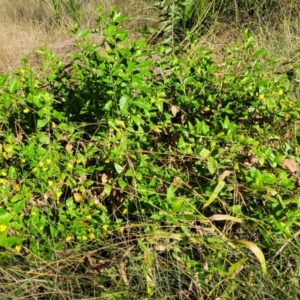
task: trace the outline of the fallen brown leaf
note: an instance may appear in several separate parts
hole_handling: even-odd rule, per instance
[[[292,173],[298,173],[299,171],[299,164],[296,162],[290,159],[284,159],[282,163],[283,167],[285,167]]]

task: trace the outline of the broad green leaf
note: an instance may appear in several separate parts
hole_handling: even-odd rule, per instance
[[[185,200],[181,199],[179,200],[174,203],[172,211],[174,212],[178,212],[181,211],[183,206],[185,202]]]
[[[104,191],[106,196],[109,196],[111,192],[112,188],[112,186],[107,184],[105,184],[104,187]]]
[[[46,125],[47,125],[49,121],[45,119],[39,119],[37,122],[37,129],[41,129],[42,128]]]
[[[127,183],[121,178],[119,178],[118,181],[118,183],[122,190],[123,189],[127,186]]]
[[[117,163],[114,163],[115,170],[116,170],[118,174],[121,174],[123,171],[123,167]]]
[[[130,100],[130,97],[127,95],[123,95],[120,99],[119,104],[121,112],[125,112],[123,111],[127,110]]]
[[[25,200],[22,200],[18,202],[13,205],[13,210],[16,214],[17,213],[21,212],[25,205]]]
[[[9,178],[12,180],[16,179],[17,175],[16,169],[12,166],[10,166],[9,171]]]
[[[110,100],[105,104],[104,109],[105,111],[109,111],[111,108],[113,104],[113,102],[114,101]]]
[[[207,160],[207,166],[210,173],[212,176],[215,173],[217,165],[216,166],[216,162],[213,157],[208,157]]]
[[[7,212],[5,209],[1,208],[0,209],[0,225],[6,224],[4,225],[8,224],[8,223],[12,218],[12,214]]]

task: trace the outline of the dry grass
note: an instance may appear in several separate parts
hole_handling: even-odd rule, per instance
[[[57,54],[66,54],[70,49],[70,44],[71,38],[66,29],[72,27],[73,22],[68,16],[64,16],[64,25],[59,27],[56,26],[50,11],[46,4],[40,0],[27,0],[25,5],[23,0],[0,0],[0,26],[2,30],[0,32],[0,73],[11,72],[21,65],[21,59],[26,55],[31,55],[35,49],[47,46]],[[151,7],[151,1],[141,0],[130,0],[126,1],[118,0],[107,0],[102,2],[104,12],[109,12],[112,6],[116,6],[119,11],[130,16],[125,25],[133,31],[146,22],[147,23],[154,26],[157,22],[158,15],[156,10]],[[84,7],[81,27],[86,28],[90,28],[95,25],[95,21],[96,17],[95,10],[98,1],[93,0],[88,2],[88,5]]]
[[[33,53],[35,49],[47,46],[56,54],[63,55],[69,52],[72,40],[66,29],[71,28],[74,21],[67,15],[63,16],[64,24],[61,26],[57,26],[49,8],[43,0],[27,0],[25,6],[23,0],[0,0],[0,25],[2,29],[0,33],[0,73],[11,72],[21,65],[21,60],[25,55],[29,55]],[[258,47],[263,47],[272,52],[283,61],[299,59],[296,52],[300,47],[300,13],[293,7],[284,6],[282,15],[273,20],[272,15],[267,18],[263,18],[259,17],[250,22],[246,21],[245,26],[252,28],[256,35],[256,40]],[[155,0],[106,0],[102,2],[104,12],[109,12],[113,5],[124,14],[130,15],[125,24],[131,35],[137,35],[140,27],[146,24],[152,27],[157,27],[159,18],[158,12],[152,5]],[[236,27],[235,24],[226,24],[222,23],[216,23],[200,41],[201,44],[208,45],[218,54],[222,57],[222,49],[232,41],[240,38],[241,34],[240,26]],[[95,10],[98,0],[91,0],[83,9],[81,28],[92,28],[95,24],[96,17]],[[52,4],[51,0],[47,2]],[[33,58],[32,63],[36,61]]]

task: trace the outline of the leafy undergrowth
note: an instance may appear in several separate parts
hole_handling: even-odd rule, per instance
[[[118,26],[123,16],[113,11],[110,16],[98,17],[99,29],[73,33],[77,40],[77,53],[71,55],[68,66],[46,49],[36,51],[43,57],[43,72],[35,73],[24,60],[23,67],[12,74],[0,75],[1,123],[0,166],[1,201],[0,214],[1,278],[0,293],[2,299],[214,299],[294,299],[300,296],[298,287],[299,261],[297,240],[300,215],[298,134],[300,101],[296,96],[298,82],[286,75],[279,76],[274,70],[276,60],[262,49],[256,49],[253,37],[245,30],[243,43],[228,47],[224,63],[219,65],[214,62],[213,55],[207,48],[192,46],[183,53],[162,45],[153,49],[143,40],[127,42],[127,32]],[[107,46],[106,54],[101,52],[91,36],[102,34]]]

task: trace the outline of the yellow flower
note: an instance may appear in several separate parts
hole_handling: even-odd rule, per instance
[[[1,174],[3,177],[7,176],[7,175],[6,171],[2,171]]]
[[[89,220],[93,217],[91,215],[87,215],[86,218],[87,219]]]
[[[28,110],[30,109],[26,108],[22,111],[26,114],[30,111]]]
[[[23,74],[25,73],[25,70],[24,69],[20,69],[20,73]]]
[[[6,182],[7,181],[3,178],[0,178],[0,184],[2,184]]]
[[[5,232],[7,228],[7,226],[5,225],[0,225],[0,232]]]
[[[32,216],[36,216],[36,212],[32,211],[31,214]]]
[[[278,92],[278,93],[280,96],[284,94],[282,93],[284,93],[282,89],[281,88]]]
[[[89,237],[91,238],[89,239],[95,239],[95,234],[94,233],[90,233]]]
[[[67,236],[65,240],[67,241],[65,242],[68,242],[72,240],[74,238],[71,236]]]
[[[108,227],[108,225],[106,224],[102,226],[103,230],[107,231]]]
[[[37,88],[39,85],[39,80],[35,80],[35,82],[34,86]]]
[[[19,254],[21,250],[21,246],[17,245],[16,247],[15,245],[15,249]]]
[[[33,172],[37,172],[38,170],[39,169],[35,167],[33,170]]]
[[[259,96],[259,100],[263,100],[265,97],[265,95],[264,94],[260,94]]]
[[[70,163],[68,163],[67,167],[68,169],[72,169],[73,167],[74,166]]]
[[[127,208],[125,208],[122,213],[125,214],[127,214],[128,211]]]
[[[48,183],[49,187],[53,186],[54,182],[50,180],[49,182],[48,180]]]
[[[56,194],[57,198],[60,198],[62,194],[62,192],[61,191],[57,191]]]
[[[46,159],[46,161],[49,165],[51,163],[51,159]]]
[[[82,237],[83,242],[84,241],[88,239],[87,238],[84,234]]]
[[[44,162],[40,161],[42,162],[39,162],[39,166],[43,167],[44,166]]]
[[[41,169],[44,171],[45,173],[48,169],[49,168],[45,167]]]
[[[22,159],[21,162],[24,163],[27,161],[24,159]]]

